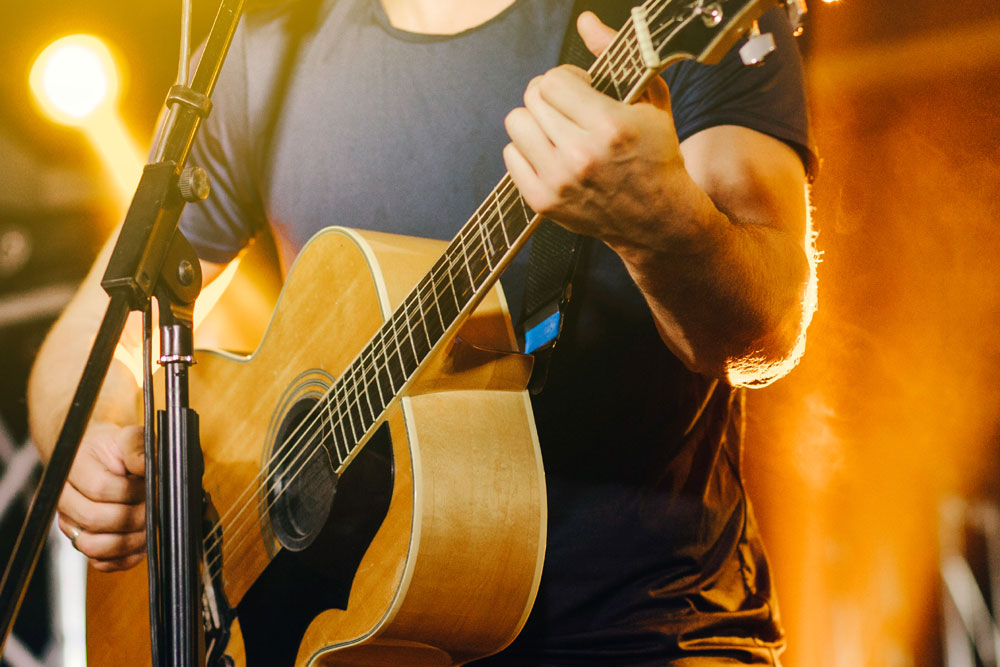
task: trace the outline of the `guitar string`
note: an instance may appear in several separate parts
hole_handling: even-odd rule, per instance
[[[370,386],[374,384],[377,389],[378,398],[385,404],[382,388],[377,375],[370,374],[370,370],[374,368],[377,372],[386,371],[387,379],[391,382],[396,379],[389,364],[379,369],[377,357],[380,351],[384,359],[388,359],[389,351],[385,345],[386,326],[378,329],[378,340],[373,339],[361,352],[358,359],[348,367],[346,371],[330,390],[309,412],[319,416],[313,418],[310,427],[315,426],[318,419],[320,430],[325,425],[329,425],[330,433],[330,439],[334,440],[334,450],[340,466],[350,458],[357,448],[357,443],[352,447],[345,446],[346,455],[342,457],[339,445],[336,441],[335,425],[330,404],[332,399],[336,399],[338,421],[341,426],[342,433],[346,436],[346,431],[343,424],[345,416],[350,420],[352,431],[356,431],[350,411],[353,407],[357,412],[357,416],[363,421],[370,421],[374,426],[384,411],[385,405],[378,412],[372,407]],[[460,231],[457,239],[462,247],[462,262],[466,270],[470,272],[470,286],[473,298],[482,288],[482,284],[487,281],[479,281],[484,272],[493,272],[493,264],[490,258],[494,256],[499,261],[510,249],[505,231],[504,218],[504,213],[511,213],[517,206],[508,201],[506,207],[498,210],[498,216],[492,213],[483,221],[480,211],[489,204],[489,197],[471,221],[478,219],[479,225],[472,224]],[[612,44],[608,52],[616,46],[619,39],[626,44],[626,50],[611,54],[610,58],[601,63],[596,63],[592,78],[597,88],[605,75],[610,77],[603,82],[614,87],[617,94],[621,97],[621,90],[618,85],[619,81],[615,76],[614,67],[625,65],[627,69],[623,73],[627,75],[643,74],[644,67],[637,67],[636,61],[629,57],[637,55],[635,44],[629,42],[629,37],[635,33],[623,29]],[[426,314],[423,309],[428,304],[420,290],[425,281],[421,281],[416,287],[403,301],[400,306],[386,324],[392,324],[394,331],[398,319],[397,315],[401,315],[409,334],[404,334],[410,338],[410,344],[414,352],[414,359],[417,366],[422,361],[414,343],[413,332],[414,326],[407,309],[414,303],[413,297],[416,296],[416,309],[415,314],[419,315],[429,348],[424,354],[425,359],[436,343],[440,341],[440,336],[432,337],[426,325]],[[294,432],[285,441],[280,449],[288,450],[282,459],[286,459],[295,452],[296,460],[283,467],[284,461],[279,461],[269,477],[284,472],[289,468],[297,463],[299,458],[305,457],[307,463],[322,449],[327,449],[323,442],[324,438],[322,433],[309,432],[309,428],[305,428],[306,433],[293,444],[288,444]],[[439,316],[443,321],[443,314],[440,308],[440,296],[435,289],[440,286],[438,279],[443,276],[432,272],[432,285],[435,291],[430,294],[430,305],[435,306],[438,311]],[[514,189],[512,183],[500,182],[504,192],[494,191],[495,198],[508,197]],[[320,442],[310,452],[305,452],[301,446],[303,442],[319,436]],[[261,499],[257,501],[258,513],[268,511],[280,498],[285,491],[281,490],[266,508],[261,509]],[[471,275],[470,259],[485,261],[485,266],[481,266],[475,276]],[[444,262],[438,269],[446,269],[451,279],[451,270],[457,267],[457,263],[454,257],[450,262]],[[374,418],[366,420],[362,410],[362,392],[368,403],[368,412]],[[400,368],[403,372],[401,384],[407,381],[407,372],[406,365],[400,355]],[[289,484],[293,482],[305,467],[305,462],[299,469],[292,474]],[[498,255],[495,250],[494,241],[507,247]],[[234,538],[241,531],[244,524],[232,529]],[[473,254],[471,258],[467,255],[471,245],[473,252],[477,248],[483,252]],[[253,493],[255,485],[250,485],[241,496],[245,496],[248,492]],[[227,512],[227,516],[234,520],[239,514],[235,517],[230,517],[234,507],[239,506],[235,503]],[[330,415],[324,415],[319,406],[323,403]],[[220,519],[216,527],[221,529],[225,521]],[[331,391],[335,392],[330,400],[325,400]],[[219,544],[216,540],[208,549],[214,548]],[[602,71],[601,65],[608,67],[611,71]],[[244,505],[240,512],[249,509],[250,505]],[[232,550],[238,549],[239,544],[234,542]],[[300,427],[310,418],[308,413]],[[348,400],[348,405],[343,406],[344,400]],[[211,535],[214,530],[206,537],[206,541]],[[442,320],[443,329],[447,328]],[[255,489],[261,489],[259,483]],[[372,365],[365,365],[370,360]],[[355,434],[354,441],[359,440]],[[344,382],[345,378],[352,381]],[[365,431],[370,430],[370,425]],[[378,349],[381,343],[382,349]],[[359,389],[359,381],[362,385]],[[463,268],[458,266],[459,271]],[[437,338],[436,342],[431,339]],[[397,345],[401,342],[396,340]],[[357,377],[360,372],[361,378]],[[354,394],[351,398],[352,389]],[[395,391],[394,387],[389,388]],[[487,235],[482,234],[487,231]],[[471,244],[466,243],[471,240]]]
[[[473,290],[473,296],[482,289],[482,285],[478,279],[481,278],[483,273],[488,270],[492,271],[491,253],[487,247],[493,248],[493,242],[496,241],[498,245],[502,242],[505,247],[504,251],[497,256],[498,260],[509,250],[503,217],[505,212],[509,214],[517,206],[508,201],[505,209],[498,210],[500,215],[497,220],[492,213],[484,221],[482,218],[481,210],[490,202],[488,201],[482,205],[477,213],[479,219],[480,225],[470,225],[467,229],[463,229],[459,236],[458,240],[463,249],[462,261],[465,265],[466,270],[470,271],[470,286]],[[346,415],[351,421],[351,430],[355,431],[349,410],[353,407],[357,408],[361,403],[361,393],[364,393],[368,402],[368,412],[375,418],[367,420],[376,423],[381,415],[381,411],[376,414],[376,410],[372,409],[370,390],[367,388],[374,384],[379,390],[379,399],[385,402],[382,396],[381,385],[376,376],[367,375],[370,369],[377,366],[378,362],[376,358],[381,351],[383,358],[388,358],[387,349],[385,349],[385,336],[386,330],[383,326],[378,332],[378,343],[382,343],[383,349],[379,350],[377,344],[373,345],[371,344],[366,347],[359,356],[358,362],[366,362],[366,352],[372,363],[372,366],[368,366],[358,367],[357,362],[353,363],[337,382],[333,389],[337,390],[333,397],[339,400],[337,404],[338,421],[342,424]],[[395,315],[401,315],[409,331],[410,342],[415,354],[414,359],[417,360],[420,356],[413,341],[413,328],[411,319],[408,312],[408,306],[413,303],[412,297],[416,295],[416,306],[420,312],[416,313],[423,317],[422,322],[426,338],[427,337],[429,349],[424,354],[428,354],[435,343],[432,342],[432,337],[426,327],[426,315],[423,311],[428,302],[424,300],[420,290],[425,281],[420,281],[414,291],[409,294],[400,307],[394,314],[390,321],[395,330],[395,321],[399,319]],[[339,464],[343,465],[345,460],[349,460],[358,445],[349,448],[345,446],[347,452],[346,456],[342,457],[339,446],[336,442],[334,421],[332,415],[328,417],[323,415],[318,405],[313,407],[319,414],[320,427],[323,428],[325,422],[329,425],[331,438],[334,440],[336,453]],[[307,463],[320,449],[326,449],[322,442],[323,438],[322,433],[319,434],[320,442],[312,451],[307,453],[300,449],[300,446],[305,440],[316,437],[317,433],[311,432],[302,437],[295,443],[290,446],[285,445],[283,448],[291,450],[285,457],[291,454],[291,451],[297,450],[298,455],[297,459],[305,454]],[[476,237],[470,240],[472,241],[471,246],[474,251],[477,246],[483,252],[480,254],[474,254],[471,259],[479,260],[481,259],[485,261],[486,265],[481,267],[475,277],[471,276],[471,269],[469,265],[469,260],[468,251],[470,246],[467,242],[472,234]],[[600,76],[604,74],[610,74],[612,77],[604,82],[615,86],[617,92],[620,96],[620,90],[615,79],[613,70],[610,72],[602,72],[600,67],[594,70],[595,78],[595,83],[600,83]],[[622,65],[620,61],[622,57],[628,58],[630,52],[635,55],[634,44],[628,44],[628,52],[616,54],[618,62],[615,60],[608,60],[604,62],[611,68]],[[495,191],[497,198],[501,196],[507,198],[511,193],[513,189],[511,183],[507,183],[501,182],[501,186],[505,186],[502,194]],[[431,305],[435,305],[439,313],[439,317],[443,317],[440,308],[440,297],[436,292],[429,295],[431,298]],[[449,274],[456,266],[460,272],[462,267],[457,267],[458,263],[453,256],[450,262],[444,263],[440,268],[447,269]],[[357,374],[360,372],[362,376],[360,379],[363,383],[366,378],[374,377],[374,381],[365,382],[363,387],[359,390]],[[267,512],[280,498],[283,491],[278,493],[269,505],[261,511]],[[400,356],[400,370],[404,371],[404,377],[400,380],[405,384],[406,378],[406,365]],[[377,370],[386,370],[388,378],[391,381],[397,378],[391,373],[391,369],[387,366],[382,369]],[[442,276],[432,274],[435,280],[431,283],[436,289],[441,284],[436,280]],[[636,65],[634,60],[627,60],[625,64],[634,69]],[[279,467],[275,469],[272,475],[287,471],[281,469],[281,462],[279,462]],[[294,473],[292,478],[290,484],[305,467],[304,464],[299,470]],[[364,420],[365,416],[359,408],[357,412],[358,417]],[[623,31],[626,42],[631,33],[627,31]],[[345,399],[351,402],[349,405],[343,408],[342,404]],[[242,495],[254,490],[253,484]],[[323,401],[329,411],[329,405],[330,401]],[[242,526],[236,528],[233,537],[235,537],[237,533]],[[221,520],[217,527],[224,525],[225,521]],[[346,431],[341,424],[341,430],[346,436]],[[352,382],[344,383],[345,378],[352,380]],[[259,511],[261,503],[259,498],[257,503]],[[209,546],[209,549],[214,548],[219,543]],[[234,542],[233,549],[237,549],[238,544]],[[315,425],[317,419],[314,419],[311,425]],[[483,231],[487,231],[489,235],[483,235]],[[353,399],[349,395],[353,389]],[[496,222],[497,224],[491,226],[490,222]],[[243,509],[248,509],[250,505],[246,505]],[[297,461],[293,461],[290,465],[294,465]],[[227,516],[231,514],[231,510],[227,512]],[[492,255],[497,255],[494,249]],[[354,441],[358,440],[355,434]],[[373,338],[372,343],[377,343]],[[625,72],[628,73],[635,74],[635,72]],[[384,412],[384,406],[380,409]],[[496,233],[500,231],[500,236]],[[416,361],[417,365],[421,362]]]

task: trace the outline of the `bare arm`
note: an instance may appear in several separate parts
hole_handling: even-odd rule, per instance
[[[141,359],[141,314],[132,314],[129,319],[86,432],[59,502],[59,526],[68,537],[77,534],[74,545],[89,557],[98,569],[110,570],[131,567],[141,560],[145,542],[144,530],[143,485],[144,466],[141,417],[137,410],[138,386],[128,361]],[[112,245],[108,242],[75,296],[48,334],[34,363],[28,386],[29,419],[32,437],[44,460],[50,456],[109,298],[99,285]],[[202,263],[206,283],[221,272],[222,266]]]
[[[750,384],[772,379],[792,352],[801,329],[803,293],[808,279],[804,169],[796,153],[782,142],[744,127],[712,127],[678,144],[665,83],[657,79],[648,91],[648,102],[628,106],[590,89],[583,71],[563,65],[532,81],[525,94],[525,105],[508,115],[507,128],[513,142],[503,152],[509,171],[529,205],[572,230],[601,239],[619,255],[647,301],[664,342],[693,371]],[[591,51],[601,51],[614,33],[585,13],[578,24]]]

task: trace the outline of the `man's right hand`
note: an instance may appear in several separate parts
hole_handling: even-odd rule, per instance
[[[137,425],[140,389],[135,371],[116,354],[105,378],[92,420],[85,433],[58,503],[58,525],[78,550],[90,558],[93,567],[105,571],[127,569],[141,562],[145,547],[144,465],[143,428]],[[49,332],[36,359],[28,384],[29,418],[32,438],[44,461],[51,456],[75,385],[74,380],[80,377],[87,354],[108,303],[108,296],[99,285],[116,237],[111,237],[75,296]],[[120,345],[127,358],[140,358],[142,337],[141,314],[134,313],[129,317]],[[221,273],[225,265],[201,262],[204,285]]]
[[[58,503],[60,530],[70,538],[75,548],[90,558],[93,566],[98,570],[109,571],[127,569],[141,562],[145,552],[144,459],[143,430],[141,426],[123,426],[102,422],[90,422]]]

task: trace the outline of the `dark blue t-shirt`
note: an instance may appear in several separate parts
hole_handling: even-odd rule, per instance
[[[528,664],[527,654],[557,661],[589,657],[605,664],[664,664],[669,658],[716,649],[767,664],[782,642],[764,554],[741,481],[740,394],[690,372],[663,346],[644,301],[616,255],[600,243],[595,245],[578,284],[577,312],[555,355],[546,389],[533,403],[545,464],[549,507],[548,546],[539,597],[524,633],[506,653],[515,664]],[[214,188],[209,201],[186,208],[181,228],[205,260],[228,261],[265,225],[297,248],[320,228],[333,224],[426,237],[451,238],[505,173],[500,150],[507,141],[502,118],[520,103],[527,81],[556,64],[572,6],[572,0],[518,0],[486,24],[450,37],[413,34],[391,27],[378,0],[299,1],[274,9],[251,12],[239,30],[214,97],[215,108],[193,148],[191,160],[209,170]],[[684,62],[667,70],[679,138],[721,123],[743,125],[787,141],[812,166],[800,60],[785,17],[773,11],[761,25],[775,34],[779,50],[760,68],[743,67],[732,53],[716,68]],[[516,315],[528,253],[522,253],[501,279]]]

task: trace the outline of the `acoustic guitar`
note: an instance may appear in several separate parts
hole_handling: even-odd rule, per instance
[[[208,515],[204,538],[203,603],[209,664],[262,665],[454,665],[499,651],[513,640],[526,620],[538,588],[545,548],[546,504],[542,463],[526,388],[532,359],[519,353],[497,279],[540,221],[506,175],[450,243],[339,228],[324,229],[307,244],[290,272],[265,335],[252,356],[200,350],[190,373],[190,401],[199,413]],[[595,88],[622,101],[634,102],[650,79],[676,59],[716,62],[775,0],[647,0],[632,16],[589,72]],[[89,574],[87,602],[88,661],[92,667],[150,664],[145,570]]]

